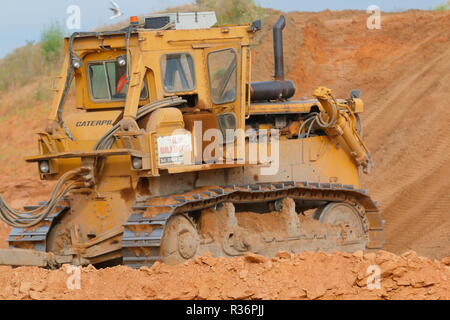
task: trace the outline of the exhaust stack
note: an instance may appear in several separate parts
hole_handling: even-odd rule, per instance
[[[275,80],[279,81],[284,80],[284,64],[283,41],[283,37],[282,33],[286,25],[285,16],[281,15],[278,20],[273,27],[273,38],[274,54],[275,76]]]
[[[286,21],[284,16],[280,16],[280,17],[273,27],[274,64],[275,68],[274,81],[252,82],[251,85],[251,101],[270,101],[274,100],[283,101],[293,97],[295,93],[295,86],[291,81],[285,80],[284,69],[283,37],[282,33],[286,25]]]

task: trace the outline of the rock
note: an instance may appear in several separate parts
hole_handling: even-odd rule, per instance
[[[210,254],[206,255],[205,255],[201,257],[201,261],[205,264],[211,267],[215,266],[216,264],[216,259]]]
[[[239,272],[239,278],[244,279],[246,279],[248,274],[248,270],[244,270],[246,269],[242,270]]]
[[[385,262],[388,261],[392,262],[400,260],[399,259],[399,257],[392,253],[385,251],[381,250],[377,252],[376,263],[380,265]]]
[[[243,288],[239,286],[235,286],[228,292],[227,296],[232,299],[236,300],[240,300],[245,299],[251,297],[254,293],[254,291],[247,288]]]
[[[270,260],[266,261],[264,264],[264,268],[268,271],[270,271],[273,267],[273,262]]]
[[[364,256],[363,256],[365,260],[371,261],[375,261],[376,257],[376,253],[372,252],[364,254]]]
[[[295,287],[291,287],[284,290],[282,290],[280,294],[280,299],[286,300],[284,299],[293,300],[303,299],[307,297],[307,295],[306,291],[300,288]]]
[[[325,294],[327,290],[325,287],[318,285],[316,286],[305,290],[306,292],[307,298],[313,300],[317,299],[325,295]]]
[[[146,296],[146,298],[152,298],[157,296],[157,291],[153,286],[149,285],[144,285],[142,289]],[[129,298],[133,295],[127,292],[126,291],[125,295],[128,299]]]
[[[203,284],[198,288],[198,293],[197,298],[201,300],[206,300],[210,295],[210,289],[207,285]]]
[[[291,254],[285,251],[281,251],[277,253],[276,256],[277,258],[284,259],[291,259]]]
[[[403,277],[396,278],[394,279],[398,286],[407,286],[411,285],[411,281],[409,277],[407,276],[401,276]]]
[[[379,266],[381,270],[381,277],[384,278],[391,276],[397,268],[401,267],[399,264],[394,261],[385,260],[380,266]]]
[[[408,270],[406,267],[399,267],[395,269],[394,269],[392,273],[395,277],[400,277],[404,275]]]
[[[20,286],[19,287],[19,293],[26,294],[28,294],[31,288],[31,283],[29,282],[21,282]]]
[[[98,271],[97,270],[92,264],[89,264],[89,265],[81,270],[85,273],[86,273]]]
[[[33,290],[32,289],[29,293],[30,298],[34,300],[40,300],[41,298],[41,294],[38,292]]]
[[[160,271],[161,267],[161,263],[158,261],[157,261],[152,265],[150,270],[156,273],[158,273]]]
[[[271,299],[271,294],[264,291],[264,289],[259,288],[257,289],[256,289],[254,294],[252,295],[252,299],[257,300],[266,300]]]
[[[398,286],[397,282],[392,279],[389,278],[382,281],[381,286],[382,284],[382,288],[384,288],[386,292],[389,292],[397,289],[399,285]]]
[[[441,261],[442,263],[448,266],[450,266],[450,257],[445,257],[447,258],[443,258]]]
[[[245,254],[244,259],[246,262],[255,263],[264,263],[268,261],[269,259],[263,256],[252,253],[251,254],[250,252]]]
[[[148,275],[151,275],[153,273],[152,269],[146,266],[141,266],[139,270],[144,273]]]
[[[401,255],[401,257],[408,259],[416,258],[417,257],[417,253],[414,251],[410,250],[406,252]]]
[[[363,258],[364,254],[362,250],[359,250],[353,253],[354,258],[355,257],[359,258]]]

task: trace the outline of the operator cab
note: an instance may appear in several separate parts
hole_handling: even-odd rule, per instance
[[[88,63],[88,79],[91,99],[94,101],[125,101],[128,89],[127,66],[126,58],[119,56],[118,60],[107,60]],[[140,98],[144,100],[148,99],[148,91],[147,84],[144,82]]]

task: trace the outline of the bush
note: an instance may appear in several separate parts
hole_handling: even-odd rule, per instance
[[[264,9],[257,5],[254,0],[196,0],[196,4],[200,10],[208,10],[215,11],[217,16],[218,22],[220,25],[227,24],[237,24],[250,23],[255,20],[262,19],[264,16]]]
[[[63,46],[64,30],[58,22],[53,22],[53,23],[45,27],[41,34],[41,46],[43,53],[43,55],[47,62],[53,62],[57,60],[61,55],[62,50]]]

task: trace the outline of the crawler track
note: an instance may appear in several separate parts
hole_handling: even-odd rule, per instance
[[[353,186],[336,184],[325,184],[302,182],[281,182],[239,186],[201,188],[185,194],[145,199],[137,201],[132,213],[124,226],[125,227],[122,241],[123,251],[123,264],[135,268],[143,266],[149,266],[161,259],[160,252],[161,241],[163,237],[166,224],[173,215],[193,212],[213,207],[220,203],[229,202],[234,204],[243,203],[258,203],[277,200],[288,197],[297,200],[317,200],[331,202],[346,202],[355,205],[360,213],[366,217],[367,224],[365,230],[369,237],[368,249],[380,249],[383,244],[383,228],[381,218],[376,205],[368,196],[366,190],[356,190]]]
[[[45,252],[47,249],[47,237],[52,226],[53,222],[58,216],[62,214],[69,209],[68,203],[66,201],[62,201],[42,222],[37,225],[33,227],[27,228],[13,228],[9,235],[8,241],[9,247],[14,248],[32,249]],[[41,202],[36,206],[27,206],[24,208],[26,211],[30,211],[36,209],[45,204],[45,202]],[[21,222],[27,222],[25,219]]]

